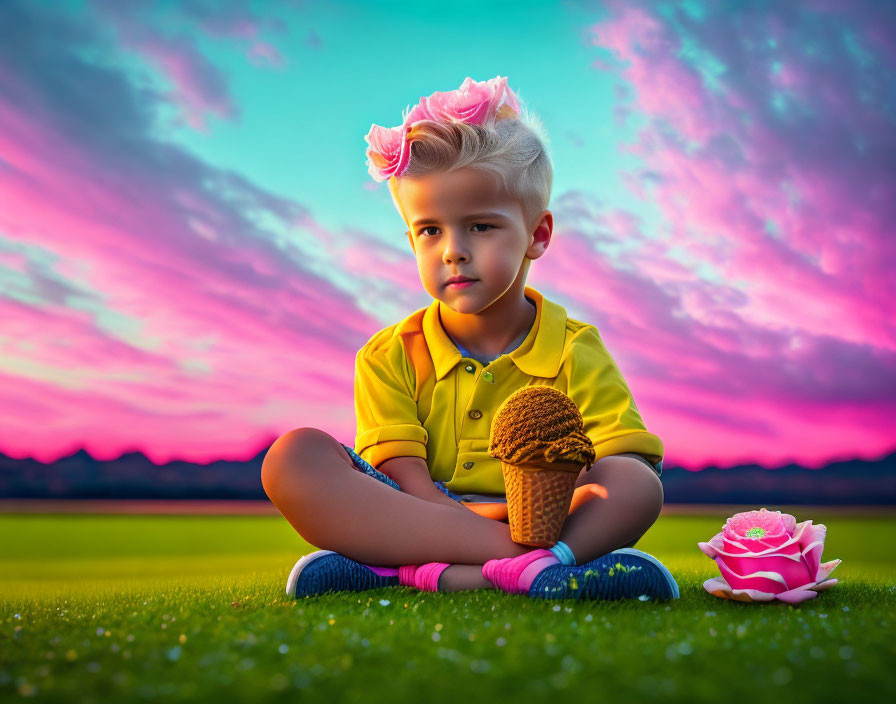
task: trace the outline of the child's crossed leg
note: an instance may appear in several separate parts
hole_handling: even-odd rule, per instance
[[[284,433],[270,448],[262,465],[262,483],[269,498],[302,537],[319,548],[331,549],[364,564],[390,566],[444,561],[452,565],[442,573],[439,583],[440,592],[493,587],[480,571],[485,561],[525,554],[534,548],[512,542],[508,524],[480,516],[460,504],[456,507],[431,502],[399,491],[357,470],[340,442],[322,430],[303,428]],[[633,546],[656,519],[662,504],[662,488],[658,477],[644,465],[634,460],[650,477],[637,470],[626,457],[621,464],[607,457],[579,476],[576,486],[600,481],[604,498],[586,503],[568,517],[559,538],[571,548],[579,565],[620,547]]]
[[[320,548],[333,550],[362,563],[387,566],[441,562],[476,565],[497,557],[515,557],[532,549],[512,542],[508,524],[480,516],[458,504],[457,508],[427,501],[395,489],[357,470],[340,442],[325,432],[312,428],[302,428],[288,432],[276,440],[266,454],[262,467],[262,484],[271,501],[304,539]]]

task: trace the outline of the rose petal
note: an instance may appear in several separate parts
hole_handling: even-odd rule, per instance
[[[767,603],[774,600],[775,596],[773,593],[766,592],[754,589],[734,589],[732,592],[732,598],[739,601],[759,602],[763,602]]]
[[[779,547],[787,543],[793,539],[791,533],[787,532],[783,532],[777,535],[765,535],[756,542],[758,542],[769,547]]]
[[[815,583],[814,574],[809,572],[801,555],[797,553],[796,555],[765,555],[757,557],[720,555],[717,559],[717,564],[723,562],[727,568],[737,575],[747,575],[753,573],[772,573],[780,576],[785,583],[784,590],[791,589],[809,583]],[[731,582],[738,587],[742,585]]]
[[[777,594],[776,598],[781,601],[792,604],[798,604],[806,600],[814,598],[818,596],[817,592],[808,587],[805,586]]]
[[[826,535],[826,528],[823,524],[811,525],[811,520],[800,538],[800,545],[802,553],[810,574],[814,576],[818,574],[822,554]],[[819,581],[816,577],[815,581]]]
[[[700,550],[704,552],[707,556],[711,558],[715,558],[718,553],[717,549],[713,546],[711,541],[709,542],[698,542],[698,546]]]
[[[829,579],[819,583],[808,588],[816,591],[822,591],[831,587],[838,583],[838,579],[834,578],[835,579]]]
[[[824,563],[819,566],[818,572],[815,578],[816,582],[820,583],[827,579],[829,576],[836,568],[840,564],[842,560],[836,559],[829,562]]]
[[[794,516],[786,513],[782,513],[782,522],[784,526],[785,532],[792,536],[796,531],[796,520]]]
[[[703,584],[704,589],[711,594],[718,597],[743,602],[767,602],[775,599],[775,594],[754,589],[736,590],[732,589],[724,579],[719,577],[706,580]]]
[[[731,600],[743,602],[750,602],[757,601],[751,597],[746,591],[737,591],[736,593],[732,591],[730,592],[712,592],[717,596]]]
[[[510,108],[513,113],[520,114],[521,110],[516,96],[507,84],[508,80],[507,77],[498,77],[486,81],[490,85],[494,85],[494,89],[496,94],[501,96],[502,105]]]
[[[379,182],[387,179],[396,173],[401,173],[409,160],[409,148],[404,137],[405,130],[404,126],[388,128],[373,124],[369,132],[365,137],[369,145],[367,152],[369,173],[373,179]]]
[[[744,544],[752,541],[745,540],[737,540],[728,538],[723,536],[722,541],[723,545],[719,552],[725,552],[732,555],[739,554],[754,554],[759,550],[764,549],[760,546]]]
[[[734,589],[753,589],[765,592],[778,593],[789,589],[786,580],[779,574],[775,572],[758,570],[750,573],[741,575],[728,568],[722,559],[717,559],[716,563],[722,575],[730,586]]]
[[[796,557],[800,556],[801,552],[798,538],[784,536],[784,539],[777,544],[779,545],[770,546],[764,540],[745,539],[741,538],[736,540],[725,538],[722,539],[723,545],[722,552],[733,555],[759,555],[773,553],[780,553],[791,554]]]
[[[720,577],[714,577],[706,580],[703,584],[704,588],[708,591],[712,592],[714,590],[730,591],[730,587],[724,579]]]

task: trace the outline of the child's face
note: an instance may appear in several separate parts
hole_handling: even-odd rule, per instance
[[[397,186],[398,199],[409,228],[408,237],[415,254],[422,283],[429,294],[458,313],[473,314],[480,312],[502,297],[517,283],[516,291],[522,292],[527,268],[525,260],[539,258],[544,252],[550,237],[551,215],[547,210],[536,219],[538,238],[528,231],[520,204],[504,193],[497,176],[474,169],[462,168],[449,173],[437,172],[421,176],[401,178]],[[462,287],[446,284],[447,278],[461,274],[477,280]],[[547,238],[543,236],[547,220]]]

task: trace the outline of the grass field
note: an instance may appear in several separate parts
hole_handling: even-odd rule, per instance
[[[893,549],[896,521],[889,518],[800,513],[796,506],[790,513],[829,527],[823,560],[843,559],[834,574],[840,584],[801,605],[732,603],[704,592],[701,582],[718,574],[715,564],[696,547],[719,531],[727,515],[663,515],[636,546],[663,560],[679,583],[681,598],[670,602],[610,601],[543,601],[486,590],[433,594],[402,587],[290,600],[283,593],[287,573],[300,555],[312,550],[280,516],[0,515],[0,696],[3,700],[92,701],[274,701],[297,695],[296,701],[363,702],[543,701],[560,695],[568,702],[626,697],[630,701],[730,702],[774,696],[781,702],[821,702],[868,697],[883,700],[896,696],[896,560]]]

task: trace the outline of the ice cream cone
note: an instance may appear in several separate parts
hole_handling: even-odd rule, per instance
[[[569,397],[559,390],[544,386],[529,386],[516,391],[499,408],[493,421],[489,452],[492,457],[501,460],[512,540],[521,544],[538,547],[550,547],[556,544],[569,511],[580,471],[594,463],[595,453],[592,444],[585,432],[581,413]]]
[[[518,464],[502,462],[508,509],[508,522],[511,527],[511,539],[519,544],[536,547],[551,547],[556,544],[569,511],[580,467],[573,464],[574,471],[533,464]]]

